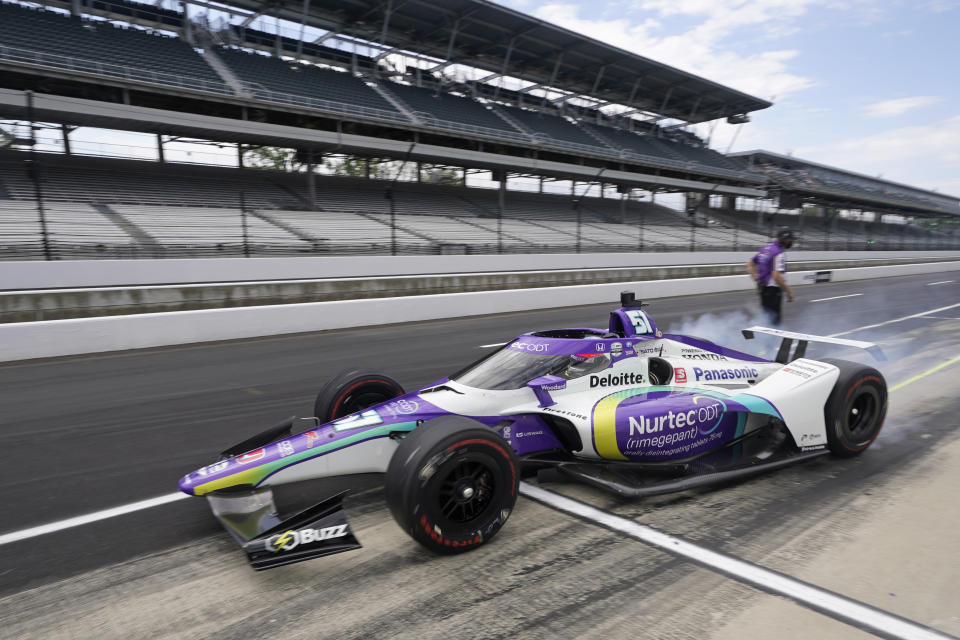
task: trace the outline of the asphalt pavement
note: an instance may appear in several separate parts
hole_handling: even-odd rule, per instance
[[[524,500],[496,542],[466,556],[438,559],[422,551],[395,526],[376,491],[356,497],[349,506],[364,550],[255,575],[199,499],[186,499],[0,546],[0,632],[71,637],[138,636],[147,620],[102,619],[81,608],[73,613],[93,626],[59,626],[55,601],[69,593],[94,608],[101,594],[115,594],[118,604],[147,593],[160,614],[179,617],[164,632],[171,637],[248,637],[252,619],[268,615],[293,638],[456,634],[457,628],[484,637],[535,635],[548,629],[563,635],[620,635],[657,623],[672,637],[703,637],[734,615],[737,605],[713,603],[713,612],[667,598],[682,592],[714,602],[721,592],[741,601],[752,590],[688,562]],[[385,312],[382,326],[277,337],[0,365],[0,450],[4,451],[0,535],[174,492],[179,475],[215,460],[217,452],[289,415],[310,415],[314,396],[325,380],[344,368],[365,367],[384,371],[409,389],[426,384],[461,368],[495,344],[525,331],[564,326],[605,326],[610,304],[395,325]],[[823,459],[729,487],[628,502],[576,485],[543,485],[704,545],[761,562],[819,522],[840,516],[877,484],[895,484],[957,438],[958,385],[954,371],[946,369],[891,398],[891,417],[875,447],[855,460]],[[849,336],[882,342],[892,359],[881,367],[891,386],[960,354],[960,307],[899,320],[960,302],[960,283],[929,275],[797,287],[798,301],[785,304],[785,328],[825,335],[896,320]],[[655,300],[648,311],[662,329],[701,336],[746,351],[769,348],[742,340],[737,329],[762,321],[754,294],[740,292]],[[822,547],[811,542],[800,566],[824,555]],[[349,602],[378,602],[372,611],[350,612]],[[953,504],[940,515],[958,523]],[[817,357],[828,352],[817,345],[807,355]],[[210,589],[223,591],[215,602],[209,598]],[[920,395],[924,403],[905,410]]]

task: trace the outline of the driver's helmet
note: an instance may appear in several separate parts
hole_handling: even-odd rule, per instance
[[[611,356],[606,353],[598,353],[594,354],[576,354],[571,356],[569,365],[560,374],[563,378],[573,379],[604,370],[610,366],[611,362]]]

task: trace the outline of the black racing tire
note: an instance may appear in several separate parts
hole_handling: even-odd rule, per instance
[[[475,420],[458,416],[443,416],[426,422],[414,430],[401,441],[388,466],[385,482],[387,504],[400,527],[424,547],[436,553],[451,554],[472,550],[492,539],[506,522],[517,500],[520,477],[520,466],[515,452],[499,434]]]
[[[877,437],[883,425],[887,410],[888,391],[884,376],[876,369],[859,363],[836,359],[826,359],[822,361],[838,367],[841,372],[825,405],[826,434],[829,448],[832,454],[839,457],[853,457],[867,449]]]
[[[339,373],[326,383],[316,397],[314,408],[314,414],[322,424],[347,415],[361,411],[369,407],[402,395],[404,391],[401,385],[390,377],[371,370],[347,370]]]

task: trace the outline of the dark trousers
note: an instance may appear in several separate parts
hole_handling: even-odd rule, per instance
[[[763,309],[768,315],[772,324],[776,326],[781,323],[782,301],[782,291],[779,287],[771,286],[764,286],[759,288],[761,305]]]

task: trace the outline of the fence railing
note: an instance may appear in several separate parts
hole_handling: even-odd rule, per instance
[[[126,80],[132,82],[153,84],[190,89],[233,96],[234,92],[230,86],[223,82],[188,76],[70,56],[30,50],[0,44],[0,59],[23,64],[29,64]]]
[[[360,211],[297,211],[246,208],[242,196],[240,208],[149,207],[46,203],[42,210],[31,200],[0,200],[0,260],[42,260],[299,256],[647,252],[756,250],[768,239],[749,225],[697,226],[678,213],[675,219],[631,213],[626,223],[612,223],[600,215],[583,212],[574,218],[569,210],[557,210],[557,219],[532,215],[498,218],[470,216],[432,216]],[[940,236],[906,228],[899,238],[892,231],[876,237],[845,230],[818,229],[800,236],[794,250],[960,250],[960,237]]]

